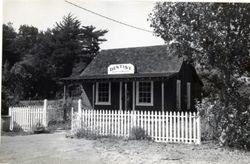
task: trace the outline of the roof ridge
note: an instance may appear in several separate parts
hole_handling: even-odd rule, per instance
[[[114,48],[107,49],[103,49],[99,52],[103,51],[114,50],[128,49],[131,49],[144,48],[160,47],[166,47],[169,45],[164,44],[163,45],[159,45],[145,46],[132,47],[128,47]]]

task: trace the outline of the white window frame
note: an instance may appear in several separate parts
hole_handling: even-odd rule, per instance
[[[176,83],[176,104],[177,110],[181,110],[181,80],[177,80]]]
[[[96,82],[96,98],[95,105],[111,105],[111,82]],[[99,99],[99,83],[108,83],[109,85],[109,101],[107,102],[100,102]]]
[[[139,106],[153,106],[153,102],[155,101],[153,99],[154,95],[154,91],[153,93],[154,89],[154,85],[153,81],[137,81],[136,84],[136,105]],[[151,102],[149,103],[145,103],[139,102],[139,83],[141,82],[150,82],[151,84]]]
[[[187,108],[188,110],[191,109],[191,83],[189,82],[187,82]]]

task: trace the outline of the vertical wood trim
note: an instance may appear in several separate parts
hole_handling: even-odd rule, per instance
[[[125,82],[125,100],[124,98],[125,102],[124,100],[125,105],[124,103],[125,107],[125,110],[127,110],[127,82]]]
[[[66,102],[66,85],[64,85],[64,89],[63,100],[64,105]]]
[[[108,102],[110,106],[111,104],[111,93],[112,95],[111,88],[111,82],[109,82],[109,102]]]
[[[189,82],[187,82],[187,109],[189,110],[191,106],[191,83]]]
[[[177,80],[176,87],[176,102],[177,104],[176,103],[177,110],[180,110],[181,108],[181,80]]]
[[[119,109],[122,110],[122,82],[120,82],[119,91]]]
[[[92,107],[95,108],[95,83],[93,83],[92,86]]]
[[[164,82],[162,81],[161,89],[162,95],[162,100],[161,98],[162,102],[162,111],[164,111]]]
[[[135,81],[133,81],[133,97],[132,95],[133,99],[133,101],[132,104],[133,102],[132,108],[134,112],[135,110]]]

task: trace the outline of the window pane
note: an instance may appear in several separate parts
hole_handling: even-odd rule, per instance
[[[98,83],[98,102],[109,102],[109,83]]]
[[[139,103],[150,103],[152,102],[151,97],[151,93],[152,95],[151,90],[151,82],[139,82],[139,89],[138,87],[139,94],[138,92],[139,99],[138,97]]]

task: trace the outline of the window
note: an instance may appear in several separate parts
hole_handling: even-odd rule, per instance
[[[137,82],[136,89],[136,105],[147,106],[153,106],[153,83],[152,81],[150,82]]]
[[[96,105],[111,105],[111,83],[109,82],[97,82],[96,85]]]
[[[187,109],[190,109],[191,105],[191,83],[189,82],[187,82]]]
[[[70,95],[70,97],[74,99],[77,98],[81,97],[82,91],[81,87],[78,85],[74,85],[70,87],[69,88],[70,93],[69,91]]]
[[[181,80],[177,80],[176,89],[176,102],[177,104],[176,105],[178,110],[182,109],[181,108]]]

